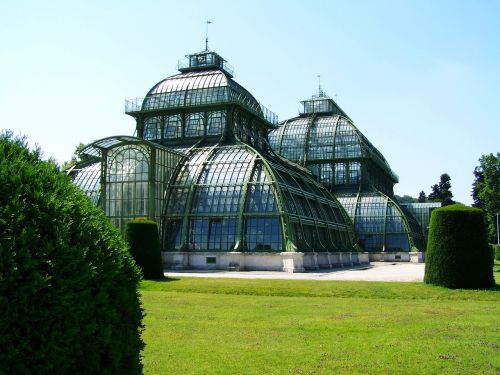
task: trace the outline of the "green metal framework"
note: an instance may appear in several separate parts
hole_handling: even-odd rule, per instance
[[[409,211],[413,215],[420,225],[422,232],[423,237],[427,240],[428,233],[428,229],[430,220],[431,212],[435,209],[441,207],[441,202],[427,202],[425,203],[401,203],[401,207],[405,210]]]
[[[165,248],[193,251],[281,251],[288,249],[307,251],[349,251],[353,234],[348,217],[327,191],[308,176],[293,170],[276,157],[257,150],[242,142],[236,142],[232,145],[207,145],[190,149],[173,181],[169,185],[165,210]]]
[[[357,193],[351,192],[339,192],[335,194],[352,218],[356,233],[359,238],[359,243],[361,247],[368,251],[410,251],[416,249],[425,250],[425,239],[421,233],[421,229],[419,224],[412,215],[399,205],[396,200],[376,190],[362,191]]]
[[[305,169],[278,156],[271,151],[267,133],[276,127],[277,117],[263,106],[245,89],[232,79],[232,68],[218,55],[210,50],[188,56],[186,61],[180,64],[181,73],[162,80],[149,91],[145,98],[127,101],[125,111],[136,119],[137,137],[113,137],[91,143],[83,152],[100,157],[100,179],[93,178],[93,190],[100,190],[99,203],[117,226],[123,227],[126,221],[135,216],[149,216],[160,222],[162,243],[164,251],[261,251],[270,252],[293,251],[353,251],[355,238],[351,220],[335,197]],[[74,175],[80,186],[85,186],[84,176],[99,170],[94,166],[88,170],[81,168]]]
[[[93,201],[103,209],[114,225],[123,230],[127,221],[135,217],[150,217],[159,221],[163,204],[163,195],[168,181],[176,165],[183,155],[176,151],[168,149],[160,145],[134,137],[124,136],[115,136],[96,141],[83,148],[82,153],[96,158],[99,162],[80,168],[76,168],[69,171],[75,183],[82,188]]]
[[[353,221],[361,247],[368,251],[409,251],[416,248],[423,250],[425,246],[425,241],[418,223],[412,215],[401,207],[394,197],[393,185],[398,182],[398,177],[391,169],[383,156],[359,130],[335,102],[320,89],[319,94],[301,102],[305,108],[299,116],[285,121],[269,134],[269,142],[276,153],[309,169],[319,182],[328,188],[340,201]]]

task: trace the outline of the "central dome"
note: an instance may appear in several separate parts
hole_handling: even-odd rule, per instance
[[[144,100],[142,106],[142,110],[158,110],[179,107],[186,107],[217,104],[228,102],[237,102],[252,110],[262,114],[259,102],[244,88],[236,82],[225,71],[213,69],[211,70],[192,71],[178,74],[167,78],[159,82],[149,91]]]

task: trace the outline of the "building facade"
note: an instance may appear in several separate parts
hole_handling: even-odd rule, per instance
[[[206,50],[188,55],[179,64],[179,73],[161,80],[148,91],[145,97],[126,101],[125,112],[136,120],[136,136],[115,136],[95,141],[82,151],[92,160],[69,171],[74,180],[107,215],[116,226],[123,230],[128,220],[135,217],[150,217],[158,222],[165,263],[169,266],[182,267],[298,270],[366,262],[368,258],[362,251],[408,251],[422,249],[421,231],[413,217],[402,209],[393,196],[392,186],[397,180],[384,158],[357,129],[346,114],[327,96],[317,96],[303,102],[304,112],[298,117],[278,124],[277,116],[259,103],[249,92],[234,80],[232,67],[217,53]]]

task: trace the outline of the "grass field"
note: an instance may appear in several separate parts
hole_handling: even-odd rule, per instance
[[[384,283],[321,281],[215,279],[183,278],[160,282],[144,281],[141,286],[142,300],[146,312],[144,338],[146,345],[143,356],[145,374],[334,374],[339,373],[476,374],[500,374],[500,289],[484,290],[450,290],[418,283]],[[497,262],[495,275],[499,284],[500,266]]]

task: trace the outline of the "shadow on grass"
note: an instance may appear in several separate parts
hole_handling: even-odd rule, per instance
[[[150,280],[152,281],[165,283],[168,282],[178,281],[181,279],[177,278],[169,277],[165,277],[161,279]]]

